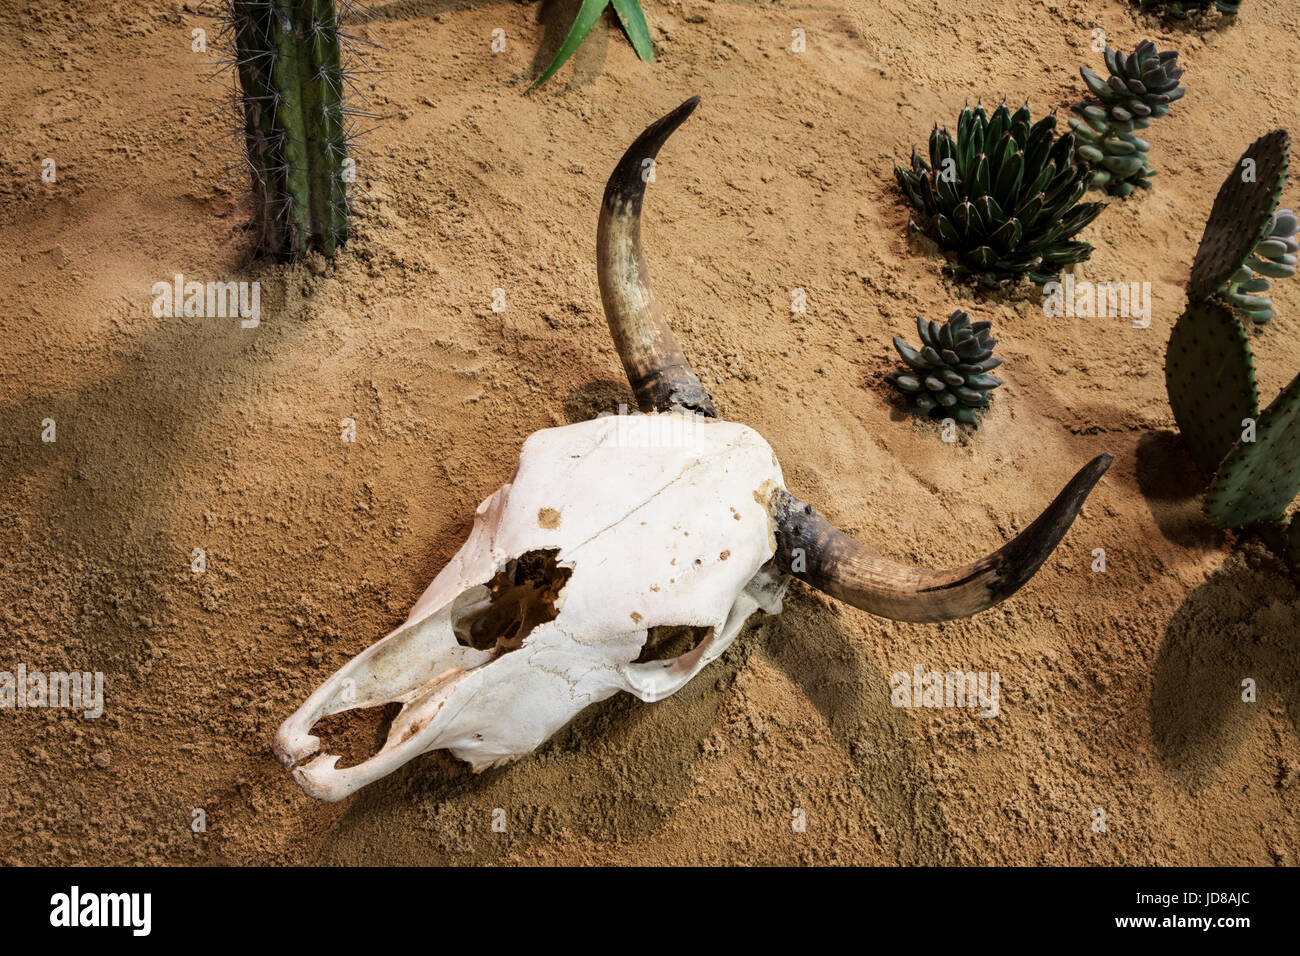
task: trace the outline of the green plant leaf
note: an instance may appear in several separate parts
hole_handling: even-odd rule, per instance
[[[529,89],[535,89],[553,76],[567,61],[581,44],[598,20],[611,0],[583,0],[582,5],[568,34],[551,62],[543,73],[532,85]]]
[[[629,39],[640,59],[647,63],[653,63],[653,48],[646,21],[638,0],[612,0],[613,7]]]

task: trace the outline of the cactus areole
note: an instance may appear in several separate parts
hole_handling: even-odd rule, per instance
[[[257,254],[292,262],[315,250],[330,257],[349,234],[345,175],[347,147],[343,102],[344,81],[334,0],[229,0],[226,21],[233,38],[244,119],[244,140],[250,173],[254,227],[257,237]]]

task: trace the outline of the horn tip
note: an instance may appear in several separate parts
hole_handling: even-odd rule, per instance
[[[1082,479],[1082,483],[1086,484],[1088,490],[1107,472],[1115,457],[1110,453],[1106,452],[1095,457],[1082,468],[1076,476],[1076,480]]]
[[[642,171],[643,164],[648,160],[654,160],[666,140],[681,126],[699,104],[701,98],[697,95],[688,99],[673,110],[648,126],[626,151],[608,181],[603,201],[603,208],[612,211],[622,204],[629,204],[635,213],[639,213],[641,201],[645,191],[645,182]]]

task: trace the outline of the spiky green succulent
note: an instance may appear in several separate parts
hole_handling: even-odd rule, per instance
[[[1133,132],[1150,127],[1151,120],[1168,114],[1171,104],[1185,95],[1187,89],[1177,83],[1185,71],[1177,67],[1177,51],[1158,51],[1150,40],[1141,42],[1130,56],[1106,46],[1103,56],[1110,75],[1104,80],[1085,65],[1080,71],[1085,83],[1097,99],[1077,104],[1069,123],[1078,138],[1078,156],[1092,167],[1092,185],[1116,196],[1127,197],[1137,187],[1149,189],[1155,172],[1148,160],[1149,144]]]
[[[242,123],[242,144],[250,174],[253,222],[258,254],[286,261],[299,259],[313,250],[330,256],[349,235],[347,185],[348,134],[346,129],[340,35],[334,0],[227,0],[224,26],[231,40]]]
[[[1001,384],[1001,380],[988,373],[1003,362],[992,354],[996,340],[991,338],[991,322],[985,321],[972,323],[967,313],[957,309],[942,325],[917,317],[917,328],[922,344],[919,350],[912,349],[901,336],[893,337],[893,345],[909,368],[886,376],[886,380],[907,398],[909,407],[914,413],[937,418],[949,417],[968,425],[978,425],[976,411],[987,407],[991,391]]]
[[[1057,138],[1054,114],[1033,123],[1027,104],[1013,114],[1004,102],[990,117],[981,105],[961,110],[956,138],[936,126],[929,138],[929,162],[912,152],[910,167],[895,166],[896,179],[912,205],[921,213],[921,226],[955,259],[948,267],[955,278],[991,287],[1006,286],[1026,276],[1038,284],[1053,280],[1065,265],[1086,260],[1094,247],[1071,238],[1095,219],[1105,204],[1080,202],[1088,187],[1089,169],[1075,159],[1075,138],[1069,132]]]
[[[1222,294],[1228,304],[1257,323],[1267,322],[1273,315],[1272,302],[1262,294],[1271,288],[1270,280],[1295,274],[1300,244],[1295,237],[1300,224],[1293,211],[1276,209],[1287,180],[1289,164],[1289,137],[1285,130],[1276,130],[1259,138],[1244,152],[1219,189],[1194,260],[1187,289],[1189,299],[1195,301]]]
[[[1194,15],[1206,13],[1211,9],[1217,9],[1219,13],[1230,16],[1236,14],[1243,0],[1135,0],[1143,10],[1167,15],[1176,18],[1183,19]]]

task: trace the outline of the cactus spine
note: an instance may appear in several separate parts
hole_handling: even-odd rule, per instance
[[[226,20],[233,42],[243,116],[243,140],[252,183],[253,227],[257,236],[257,253],[285,261],[297,260],[313,250],[328,256],[347,240],[349,232],[345,174],[348,142],[343,101],[344,80],[335,0],[228,0]]]

